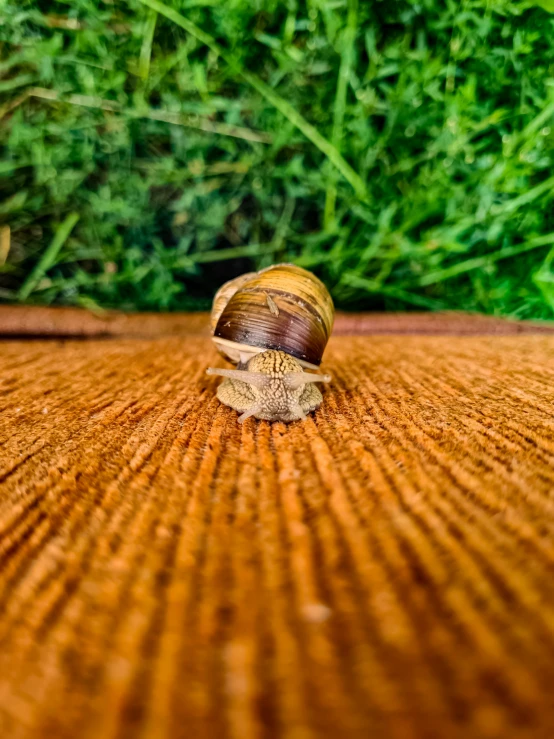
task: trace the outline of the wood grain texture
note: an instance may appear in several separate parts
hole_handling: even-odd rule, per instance
[[[252,420],[239,427],[236,413],[216,401],[217,380],[204,376],[206,366],[223,362],[207,338],[192,334],[183,338],[10,342],[0,343],[0,736],[12,739],[203,738],[362,738],[552,737],[554,733],[554,337],[546,335],[496,336],[335,336],[330,341],[323,367],[335,380],[324,391],[324,404],[309,420],[287,426]]]

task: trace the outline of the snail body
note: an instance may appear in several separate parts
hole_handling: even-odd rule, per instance
[[[256,273],[248,273],[224,284],[214,298],[211,320],[212,337],[220,353],[237,367],[232,370],[213,368],[208,369],[208,374],[224,376],[225,380],[218,388],[217,394],[220,401],[240,412],[240,423],[250,416],[271,421],[278,420],[286,422],[301,419],[321,404],[323,398],[315,383],[331,381],[329,376],[305,371],[318,368],[332,328],[334,313],[333,303],[325,286],[311,273],[293,265],[283,264],[273,266]]]

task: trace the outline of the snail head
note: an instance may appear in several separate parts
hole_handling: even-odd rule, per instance
[[[220,401],[240,412],[239,422],[243,422],[250,416],[271,421],[289,422],[305,418],[306,414],[318,407],[322,401],[321,393],[314,383],[323,382],[330,382],[331,376],[306,372],[297,360],[285,352],[274,350],[267,350],[254,356],[245,364],[234,370],[209,368],[206,374],[222,376],[226,380],[218,387],[217,394]]]

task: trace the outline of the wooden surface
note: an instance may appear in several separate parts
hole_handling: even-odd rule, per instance
[[[204,375],[207,365],[222,364],[199,322],[188,335],[147,339],[3,341],[0,345],[0,734],[11,739],[206,738],[252,739],[256,737],[327,738],[554,737],[554,336],[546,334],[496,335],[433,335],[436,317],[424,326],[420,335],[335,335],[322,365],[333,377],[321,409],[307,420],[286,426],[249,419],[241,428],[234,413],[215,399],[217,381]]]
[[[152,313],[128,314],[114,311],[92,312],[77,308],[14,306],[0,306],[0,336],[13,337],[36,337],[40,336],[86,338],[119,337],[153,338],[164,336],[209,336],[209,313],[178,313],[166,314]],[[333,331],[333,335],[386,334],[463,335],[515,335],[523,333],[554,333],[554,322],[522,322],[481,315],[471,315],[453,312],[435,313],[375,313],[355,314],[337,312]]]

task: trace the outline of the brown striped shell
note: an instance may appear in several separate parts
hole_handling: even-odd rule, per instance
[[[210,326],[212,335],[214,335],[219,319],[224,309],[231,298],[237,291],[240,287],[251,279],[256,276],[256,272],[250,272],[235,278],[223,284],[217,292],[213,300],[212,306]]]
[[[305,367],[317,368],[321,362],[324,350],[332,330],[334,315],[334,306],[327,288],[315,275],[299,267],[289,264],[278,264],[255,273],[248,273],[224,284],[214,298],[211,326],[213,339],[220,352],[232,362],[244,364],[254,355],[269,349],[285,352],[295,358]]]

